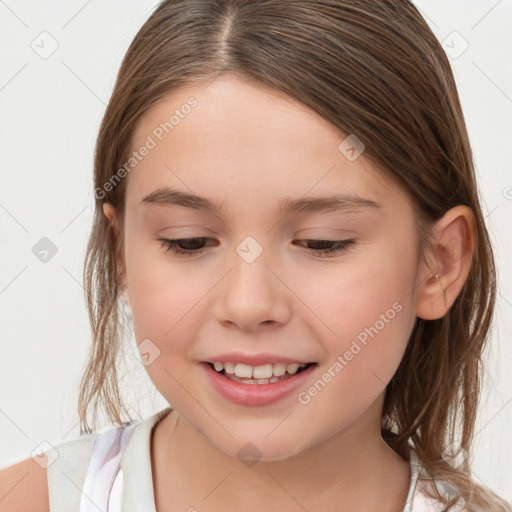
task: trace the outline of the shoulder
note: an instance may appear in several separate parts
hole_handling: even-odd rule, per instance
[[[415,490],[411,512],[445,512],[445,505],[438,499],[435,496],[434,484],[441,495],[446,498],[450,499],[454,498],[457,494],[454,488],[447,482],[443,480],[432,480],[425,475],[421,475],[426,479],[419,479]],[[455,505],[449,510],[452,512],[468,512],[463,498],[459,498]]]
[[[46,453],[39,457],[37,462],[31,457],[8,467],[0,469],[0,512],[49,512],[49,502],[46,458]]]
[[[478,497],[468,505],[455,486],[443,479],[419,480],[417,494],[418,498],[414,503],[415,507],[413,507],[412,512],[445,512],[445,506],[433,495],[435,486],[440,494],[448,500],[456,499],[455,504],[450,508],[450,512],[484,512],[495,511],[512,512],[511,504],[506,501],[496,494],[490,489],[477,483],[473,480],[474,485],[477,486],[474,490],[474,496]]]
[[[113,462],[124,452],[136,427],[147,427],[141,429],[137,442],[146,450],[149,445],[148,440],[152,426],[167,415],[173,409],[169,407],[142,421],[126,423],[120,426],[109,426],[74,439],[53,445],[46,443],[46,449],[40,454],[4,468],[0,468],[0,512],[59,512],[79,509],[84,485],[88,475],[101,474],[101,467]],[[89,468],[91,460],[94,464]]]
[[[445,504],[438,498],[438,494],[449,501],[458,497],[458,501],[450,509],[451,512],[467,512],[466,504],[463,498],[459,496],[458,489],[453,485],[445,480],[431,477],[426,470],[413,447],[411,445],[410,450],[411,484],[406,505],[403,512],[445,512]]]
[[[48,512],[56,504],[55,510],[59,510],[60,502],[69,498],[78,491],[71,480],[78,483],[85,475],[90,455],[96,435],[88,434],[75,439],[54,445],[45,442],[46,449],[39,454],[25,459],[13,465],[0,469],[0,512]]]

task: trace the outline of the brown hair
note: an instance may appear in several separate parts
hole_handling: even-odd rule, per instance
[[[95,215],[83,272],[93,337],[90,356],[82,378],[79,400],[81,433],[91,432],[87,419],[89,407],[103,407],[111,421],[121,424],[124,405],[120,395],[116,363],[122,348],[122,328],[119,305],[122,289],[118,263],[123,251],[122,234],[126,179],[120,179],[113,188],[104,186],[128,159],[134,127],[148,108],[180,86],[214,79],[225,71],[263,83],[304,103],[346,134],[356,134],[366,147],[365,156],[404,188],[414,205],[418,227],[418,257],[424,258],[433,223],[456,205],[468,205],[474,214],[477,242],[468,279],[446,316],[430,322],[417,318],[402,362],[386,390],[382,436],[397,453],[406,454],[406,444],[410,438],[424,467],[433,478],[444,479],[457,487],[469,511],[492,508],[496,511],[510,510],[503,500],[471,479],[469,457],[455,469],[441,455],[455,441],[470,455],[480,390],[483,350],[492,320],[496,291],[493,253],[479,202],[472,153],[453,73],[441,45],[413,4],[406,0],[324,0],[320,2],[305,0],[169,0],[162,2],[139,31],[125,55],[97,139],[94,176],[96,195]],[[114,205],[122,233],[117,238],[102,210],[104,201]],[[448,502],[437,496],[450,510],[455,500]]]

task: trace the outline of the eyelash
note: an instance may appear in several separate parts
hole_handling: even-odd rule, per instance
[[[178,255],[189,256],[200,252],[203,249],[191,250],[187,251],[178,247],[179,242],[193,242],[211,239],[208,237],[194,237],[196,238],[174,239],[157,239],[162,242],[161,246],[167,251]],[[317,254],[323,256],[342,252],[348,250],[356,245],[356,240],[352,239],[342,240],[320,240],[308,239],[304,242],[320,243],[325,242],[338,245],[333,248],[324,250],[310,249]]]

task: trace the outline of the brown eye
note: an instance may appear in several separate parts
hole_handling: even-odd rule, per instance
[[[314,246],[309,248],[316,253],[320,255],[328,255],[342,252],[351,248],[356,245],[356,241],[353,239],[349,239],[347,240],[304,240],[308,245],[312,245]],[[325,249],[325,245],[332,247]]]
[[[191,255],[198,252],[202,249],[204,245],[204,241],[211,240],[206,237],[196,237],[198,238],[174,239],[158,239],[162,242],[161,246],[165,248],[166,250],[176,254],[187,255]]]

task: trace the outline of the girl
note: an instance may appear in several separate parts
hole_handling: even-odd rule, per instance
[[[165,0],[138,32],[124,59],[98,137],[95,159],[96,214],[87,251],[84,278],[94,340],[80,395],[81,437],[46,451],[49,500],[41,507],[55,512],[76,510],[149,511],[321,510],[326,511],[511,511],[511,505],[471,479],[470,458],[480,382],[481,356],[492,319],[496,291],[493,255],[479,202],[470,146],[453,75],[446,55],[415,7],[408,0],[285,0]],[[120,398],[116,365],[122,350],[121,301],[129,303],[140,358],[157,389],[171,406],[142,422],[122,421],[127,411]],[[87,416],[102,407],[116,427],[94,434]]]

